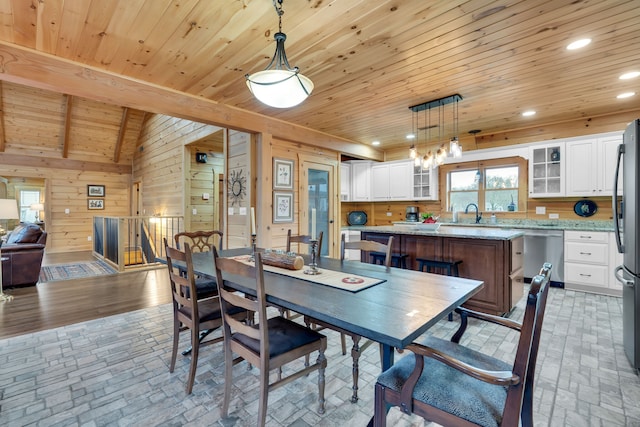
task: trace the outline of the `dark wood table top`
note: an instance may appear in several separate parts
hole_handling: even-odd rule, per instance
[[[317,319],[390,347],[402,348],[411,343],[455,308],[465,302],[483,287],[484,282],[396,268],[392,268],[355,261],[342,261],[330,258],[320,258],[318,262],[318,269],[328,269],[385,280],[381,283],[355,293],[303,280],[265,271],[264,276],[268,302]],[[193,253],[194,270],[199,274],[215,278],[212,254],[206,253]],[[254,296],[256,288],[245,280],[232,278],[230,287]],[[248,252],[244,250],[223,250],[221,256],[230,256]]]

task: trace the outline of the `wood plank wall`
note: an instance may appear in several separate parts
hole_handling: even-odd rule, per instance
[[[199,143],[195,143],[189,146],[189,173],[187,178],[189,189],[189,201],[186,209],[185,214],[189,213],[190,221],[185,221],[185,229],[192,231],[195,230],[206,230],[221,229],[220,216],[219,177],[224,175],[224,161],[223,152],[219,152],[220,156],[212,156],[207,147],[203,147]],[[207,154],[207,163],[198,163],[196,160],[196,153],[203,153]],[[197,214],[193,214],[193,209],[196,209]],[[209,198],[204,198],[206,194]]]
[[[185,188],[184,162],[185,152],[184,146],[219,131],[219,127],[194,122],[164,115],[149,115],[143,126],[134,159],[132,181],[141,183],[142,201],[142,215],[183,215],[186,203],[184,198]]]
[[[228,248],[242,248],[251,246],[250,210],[254,203],[255,198],[253,188],[255,188],[254,158],[255,148],[251,135],[243,132],[229,131],[228,140],[227,157],[228,161],[226,178],[227,186],[227,198],[226,202],[227,222],[225,237],[226,242],[224,246]],[[237,198],[231,197],[230,187],[233,176],[237,180],[244,183],[244,192]]]
[[[65,117],[66,99],[64,95],[2,81],[2,104],[4,116],[12,119],[3,121],[6,142],[4,152],[0,153],[0,176],[27,182],[39,182],[42,189],[44,209],[42,213],[48,235],[46,251],[50,253],[88,250],[92,249],[92,219],[94,215],[119,216],[129,215],[130,207],[131,164],[133,157],[133,145],[121,152],[118,162],[114,162],[117,130],[121,123],[122,113],[121,107],[76,97],[70,111],[70,119],[78,129],[66,135],[63,121],[51,119],[53,111],[57,117]],[[105,186],[104,210],[88,210],[87,188],[89,184]],[[142,121],[143,112],[134,112],[129,118],[125,134],[127,141],[137,138]]]
[[[43,214],[48,234],[46,251],[50,253],[61,252],[91,250],[93,244],[89,239],[92,235],[92,219],[94,215],[105,216],[125,216],[129,214],[129,198],[130,174],[72,170],[60,168],[47,168],[23,166],[19,167],[13,167],[0,163],[0,175],[5,177],[24,178],[31,180],[40,180],[45,183],[44,188],[44,200],[45,210]],[[88,210],[87,184],[105,185],[104,210]],[[69,213],[65,214],[65,209],[69,209]]]
[[[308,210],[305,206],[301,205],[302,198],[299,190],[306,186],[299,181],[303,178],[301,173],[302,159],[312,157],[319,163],[334,163],[339,161],[339,153],[332,150],[322,149],[308,145],[274,138],[269,149],[263,155],[269,156],[269,162],[270,168],[266,167],[261,176],[261,182],[264,186],[264,193],[273,193],[273,158],[294,160],[293,188],[294,202],[294,212],[293,223],[273,223],[273,201],[269,199],[269,213],[265,223],[267,228],[271,230],[268,247],[285,250],[287,233],[290,228],[293,235],[310,233],[306,214]],[[338,173],[335,178],[338,179]]]

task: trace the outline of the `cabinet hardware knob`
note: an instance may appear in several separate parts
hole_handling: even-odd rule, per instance
[[[517,251],[516,254],[517,255],[522,255],[522,252]]]
[[[585,252],[580,252],[581,255],[593,255],[591,253]]]
[[[580,238],[592,239],[591,238],[593,237],[589,236],[585,236],[581,235]]]
[[[580,273],[579,275],[585,277],[591,277],[591,275],[589,274],[584,274]]]

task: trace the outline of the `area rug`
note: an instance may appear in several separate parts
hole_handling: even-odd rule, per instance
[[[61,264],[45,266],[42,267],[39,278],[39,282],[50,282],[83,278],[103,275],[116,274],[117,270],[112,267],[102,260],[97,260],[95,261],[80,262],[69,264]]]

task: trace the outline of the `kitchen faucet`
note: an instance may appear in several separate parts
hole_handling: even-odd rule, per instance
[[[465,214],[467,214],[469,210],[469,207],[475,207],[476,214],[475,221],[476,224],[480,223],[480,221],[482,218],[482,214],[479,210],[477,205],[473,203],[471,203],[467,205],[465,209]]]

